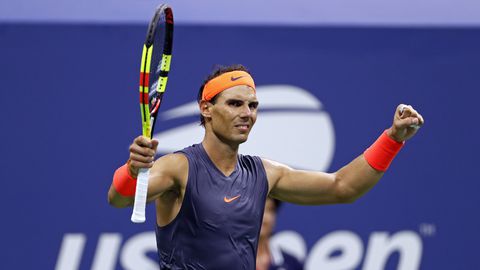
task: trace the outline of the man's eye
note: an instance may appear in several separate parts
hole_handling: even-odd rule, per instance
[[[238,107],[242,105],[242,102],[238,101],[233,101],[228,104],[232,106]]]

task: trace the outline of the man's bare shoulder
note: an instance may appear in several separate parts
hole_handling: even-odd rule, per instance
[[[177,153],[172,153],[166,154],[160,157],[155,161],[157,162],[188,162],[187,158],[184,153],[179,152],[175,152]]]
[[[154,164],[151,170],[151,174],[155,175],[159,175],[166,176],[173,178],[176,180],[186,180],[188,173],[188,159],[184,154],[180,153],[170,153],[172,154],[167,154],[157,159]]]
[[[287,172],[292,169],[290,167],[282,163],[268,159],[264,158],[261,158],[264,167],[266,172],[270,190],[274,187],[275,187],[278,180]]]
[[[172,194],[179,194],[186,186],[188,175],[188,159],[182,154],[173,153],[175,154],[168,154],[161,157],[156,160],[153,166],[150,170],[148,192],[148,200],[152,201],[164,195],[169,192],[175,192]]]
[[[271,171],[271,173],[279,172],[280,171],[292,169],[290,167],[282,163],[268,159],[264,158],[261,158],[263,164],[268,174],[268,171]]]

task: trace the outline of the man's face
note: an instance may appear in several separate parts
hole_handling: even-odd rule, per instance
[[[258,101],[253,89],[244,85],[235,86],[223,91],[217,96],[215,104],[211,105],[211,123],[212,130],[219,139],[227,143],[233,142],[238,144],[245,142],[256,120],[257,114]]]

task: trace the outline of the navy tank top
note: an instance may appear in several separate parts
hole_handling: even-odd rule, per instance
[[[197,144],[178,151],[187,157],[189,165],[189,171],[185,194],[181,208],[178,214],[172,222],[165,226],[156,228],[157,245],[160,263],[160,269],[231,270],[254,270],[259,234],[262,222],[265,202],[268,191],[268,184],[265,170],[260,158],[255,156],[239,155],[235,170],[230,176],[226,176],[214,165],[201,144]]]

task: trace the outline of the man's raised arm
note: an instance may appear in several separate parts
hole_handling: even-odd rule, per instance
[[[296,170],[282,164],[263,159],[270,187],[270,195],[278,199],[299,204],[328,204],[353,202],[372,188],[380,179],[406,140],[414,136],[418,130],[424,123],[423,117],[414,109],[410,106],[401,104],[396,108],[392,126],[384,132],[372,146],[367,149],[364,153],[336,172],[330,173]]]

